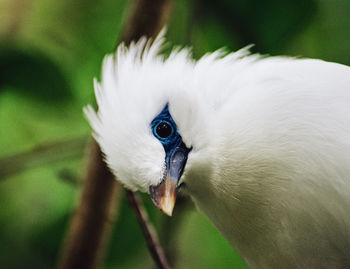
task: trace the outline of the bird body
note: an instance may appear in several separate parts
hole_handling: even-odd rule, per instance
[[[108,56],[104,61],[101,84],[95,83],[96,98],[99,106],[97,113],[89,106],[85,111],[110,168],[128,189],[150,192],[154,203],[165,212],[171,214],[172,206],[162,207],[164,201],[174,201],[175,186],[189,194],[197,206],[223,234],[251,268],[350,268],[350,67],[318,60],[283,57],[262,57],[258,55],[250,55],[247,48],[227,55],[220,51],[205,55],[197,61],[192,60],[188,49],[175,49],[168,58],[159,55],[164,41],[161,35],[151,45],[143,39],[127,48],[121,45],[115,56]]]

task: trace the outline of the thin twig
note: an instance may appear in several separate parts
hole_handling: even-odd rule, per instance
[[[135,0],[131,9],[132,10],[125,25],[121,40],[127,44],[134,40],[138,40],[140,37],[145,36],[149,38],[154,38],[166,23],[168,21],[173,4],[173,0]],[[146,212],[138,195],[130,191],[126,190],[129,203],[135,213],[135,214],[145,238],[148,248],[154,261],[158,268],[163,269],[168,269],[170,267],[163,250],[160,244],[155,230],[149,221]]]
[[[86,145],[86,136],[76,138],[50,142],[37,146],[30,150],[9,155],[0,157],[0,181],[7,178],[26,169],[44,165],[52,162],[61,160],[66,159],[82,156]]]
[[[130,205],[134,212],[143,234],[146,240],[147,245],[153,259],[159,269],[170,269],[170,267],[167,260],[163,250],[160,245],[158,237],[156,232],[153,226],[149,221],[147,213],[144,208],[140,198],[138,194],[128,190],[126,190],[127,197]]]

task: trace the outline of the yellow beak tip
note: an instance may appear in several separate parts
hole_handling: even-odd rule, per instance
[[[157,186],[154,187],[150,189],[150,192],[152,200],[157,207],[165,214],[169,216],[173,216],[172,215],[176,200],[176,188],[177,180],[172,179],[168,177],[166,177],[166,179]]]
[[[162,210],[161,208],[162,212],[171,217],[172,215],[173,210],[171,209],[162,208]]]
[[[160,208],[162,212],[169,216],[172,216],[173,211],[175,204],[176,197],[175,195],[169,196],[171,195],[167,195],[161,199]]]

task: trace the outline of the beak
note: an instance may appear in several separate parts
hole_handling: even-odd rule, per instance
[[[171,153],[166,156],[166,167],[163,179],[159,185],[155,186],[150,186],[150,192],[151,198],[154,204],[162,211],[169,216],[172,216],[172,214],[176,199],[177,186],[180,179],[182,175],[187,161],[187,157],[190,150],[182,143],[174,149]]]
[[[151,198],[154,204],[162,211],[169,216],[172,216],[172,212],[175,204],[176,198],[176,187],[178,182],[179,181],[175,179],[167,176],[166,177],[159,185],[155,186],[151,186],[150,189]]]

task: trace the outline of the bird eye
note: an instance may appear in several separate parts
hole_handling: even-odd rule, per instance
[[[155,133],[161,138],[164,139],[168,137],[172,134],[173,130],[172,126],[166,122],[162,121],[157,125],[155,129]]]

